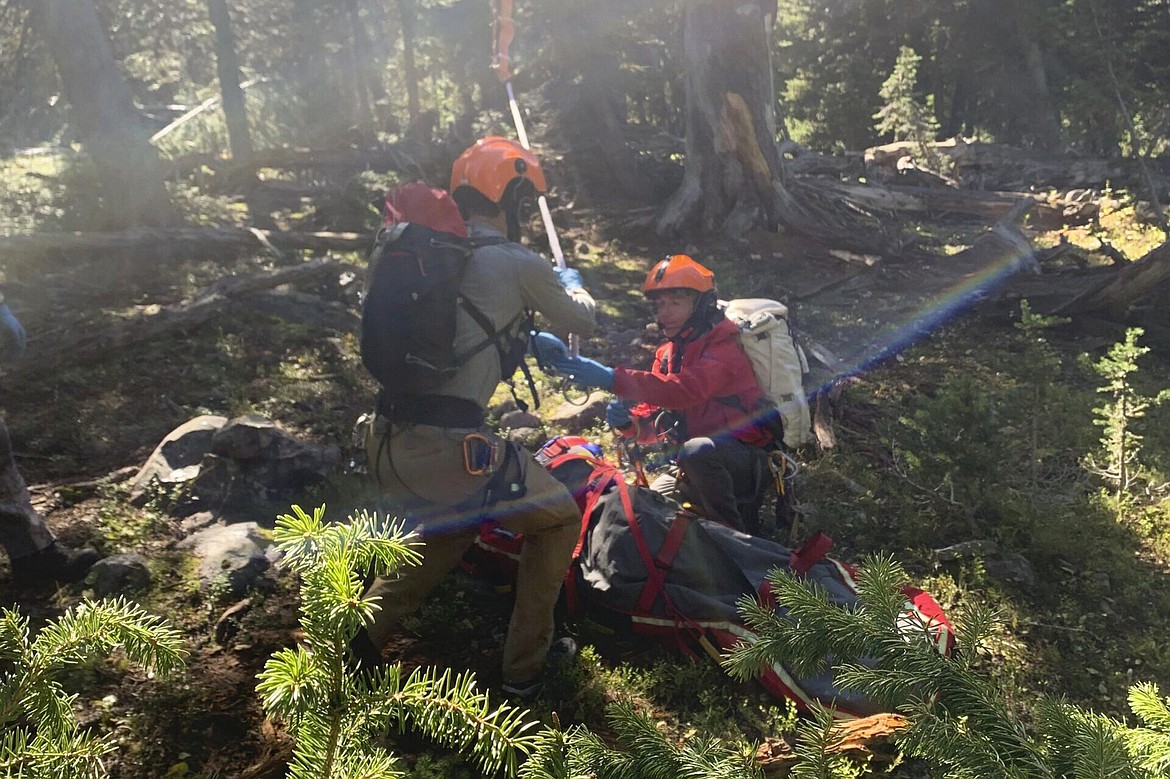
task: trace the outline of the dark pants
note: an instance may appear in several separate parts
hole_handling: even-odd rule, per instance
[[[762,490],[766,466],[766,453],[761,449],[733,438],[716,441],[709,438],[692,438],[685,442],[678,453],[677,459],[680,476],[678,488],[695,504],[703,516],[726,523],[744,532],[754,533],[758,531],[758,512],[755,504]]]
[[[0,417],[0,544],[11,559],[30,556],[50,546],[55,539],[42,518],[32,507],[28,490],[13,458],[10,440],[5,422]]]

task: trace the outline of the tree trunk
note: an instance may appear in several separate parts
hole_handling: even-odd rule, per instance
[[[32,4],[34,20],[57,66],[64,93],[71,106],[71,114],[98,173],[107,227],[175,224],[180,220],[171,205],[164,181],[163,168],[156,151],[149,143],[147,130],[137,117],[129,89],[118,70],[107,37],[99,22],[92,0],[39,0]]]
[[[403,75],[406,87],[408,107],[408,124],[412,125],[418,120],[420,110],[418,77],[415,60],[416,32],[417,15],[414,0],[399,0],[403,45]]]
[[[659,234],[673,233],[696,221],[703,232],[723,231],[737,236],[758,223],[774,230],[778,226],[777,196],[785,187],[777,144],[777,129],[770,48],[774,3],[762,2],[738,5],[714,0],[690,0],[684,12],[683,50],[686,63],[686,163],[683,183],[660,215],[657,227]]]
[[[244,92],[240,85],[240,67],[236,51],[229,10],[225,0],[208,0],[208,12],[216,33],[216,64],[232,158],[237,161],[247,160],[254,153],[250,134]]]
[[[857,204],[823,198],[823,193],[787,176],[779,150],[770,46],[776,1],[750,0],[737,4],[723,0],[689,0],[684,14],[683,49],[686,66],[686,159],[683,183],[659,215],[656,228],[660,235],[672,234],[695,224],[700,232],[720,232],[736,237],[756,226],[775,231],[781,224],[823,242],[882,252],[901,250],[902,242],[879,218]]]
[[[364,140],[374,140],[373,115],[366,76],[369,63],[368,59],[367,40],[356,0],[346,0],[346,12],[350,27],[350,42],[348,62],[351,73],[353,91],[355,99],[354,110],[355,124]]]

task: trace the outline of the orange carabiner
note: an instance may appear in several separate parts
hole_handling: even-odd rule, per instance
[[[469,433],[463,438],[462,445],[465,469],[469,475],[478,476],[489,473],[493,470],[495,463],[495,447],[491,440],[481,433]]]

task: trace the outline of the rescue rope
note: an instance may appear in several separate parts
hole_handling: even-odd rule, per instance
[[[527,151],[530,147],[521,112],[513,90],[510,64],[509,47],[515,36],[515,26],[512,16],[513,0],[493,0],[493,56],[491,66],[505,89],[510,110],[520,144]],[[556,268],[563,269],[567,267],[564,255],[545,195],[539,193],[537,202]],[[579,341],[575,334],[569,334],[567,340],[570,356],[579,357]]]

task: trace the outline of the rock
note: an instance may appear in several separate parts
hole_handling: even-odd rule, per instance
[[[509,431],[508,436],[509,440],[519,444],[530,450],[534,450],[544,443],[548,435],[540,428],[534,428],[524,427]]]
[[[223,586],[232,597],[239,598],[252,589],[272,564],[266,553],[272,542],[254,521],[207,528],[180,542],[178,548],[189,551],[200,560],[198,572],[201,587],[205,590],[216,590]]]
[[[499,425],[502,430],[514,430],[524,428],[538,428],[542,423],[540,417],[530,412],[517,410],[513,410],[501,416],[499,421]]]
[[[212,512],[207,511],[203,512],[198,512],[183,519],[180,523],[180,528],[186,536],[198,531],[217,523],[217,516]]]
[[[134,592],[149,588],[152,582],[152,575],[149,570],[146,558],[139,553],[129,553],[109,556],[98,561],[92,566],[86,576],[85,581],[88,588],[92,589],[95,598],[101,598]]]
[[[138,506],[160,493],[169,503],[165,509],[177,518],[209,510],[217,517],[238,521],[259,518],[269,521],[301,496],[305,487],[321,481],[340,464],[340,448],[300,441],[263,417],[249,415],[230,420],[219,416],[204,416],[189,421],[168,435],[135,477],[130,498]]]
[[[556,427],[562,427],[570,433],[578,433],[604,418],[605,409],[610,397],[608,393],[601,391],[593,391],[587,398],[583,404],[564,402],[550,415],[549,424]]]
[[[488,408],[489,413],[498,417],[502,417],[508,413],[518,409],[515,399],[508,397],[493,405]]]
[[[994,579],[1017,585],[1024,588],[1031,588],[1035,586],[1036,580],[1036,573],[1030,562],[1023,555],[1012,553],[1001,556],[984,560],[984,567],[988,575]]]
[[[131,482],[130,501],[137,506],[145,505],[150,496],[150,490],[157,485],[176,485],[192,480],[199,474],[201,462],[210,448],[212,436],[229,421],[225,416],[205,415],[187,421],[166,435]]]

